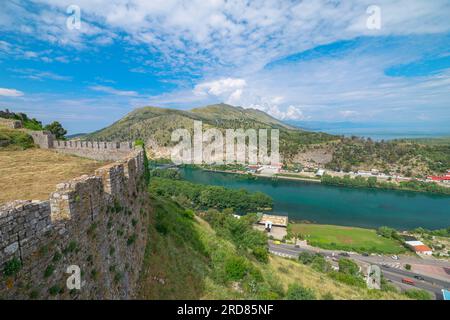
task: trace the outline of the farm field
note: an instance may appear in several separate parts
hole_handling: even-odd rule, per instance
[[[310,224],[291,224],[289,227],[291,232],[299,234],[307,240],[310,245],[326,249],[374,253],[395,254],[404,252],[405,250],[400,243],[392,239],[388,239],[377,235],[376,231],[371,229],[330,225]]]

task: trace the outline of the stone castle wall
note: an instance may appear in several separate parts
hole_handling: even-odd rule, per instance
[[[35,144],[39,145],[40,148],[47,149],[52,149],[60,153],[71,154],[96,160],[105,161],[109,160],[116,161],[125,158],[133,149],[134,145],[130,142],[107,142],[91,141],[69,140],[65,141],[56,139],[54,135],[46,131],[32,131],[31,134]]]
[[[86,175],[58,185],[47,201],[15,201],[0,207],[0,299],[26,299],[30,298],[45,299],[127,299],[135,296],[147,239],[146,227],[150,205],[143,176],[144,166],[144,151],[139,146],[124,159],[100,168],[91,176]],[[70,275],[65,272],[70,265],[80,266],[82,285],[81,290],[69,290],[65,282]]]
[[[22,122],[18,120],[10,119],[0,118],[0,125],[2,125],[12,129],[15,129],[22,128]]]

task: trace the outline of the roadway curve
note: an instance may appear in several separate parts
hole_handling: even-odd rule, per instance
[[[446,289],[450,288],[450,282],[445,280],[419,274],[401,269],[392,268],[385,265],[387,264],[385,263],[394,261],[382,256],[365,256],[352,253],[348,257],[358,262],[369,264],[374,264],[379,265],[385,278],[395,283],[404,290],[413,288],[409,285],[403,284],[401,280],[406,277],[411,278],[415,281],[415,287],[432,292],[438,300],[442,300],[442,288]],[[271,241],[269,241],[269,251],[274,254],[281,256],[297,259],[300,252],[320,253],[329,258],[337,257],[343,251],[334,251],[321,249],[313,247],[300,247],[288,244],[275,244]],[[444,261],[424,260],[417,258],[408,257],[401,262],[426,264],[450,267],[450,264]],[[423,280],[414,279],[415,276],[423,277]]]

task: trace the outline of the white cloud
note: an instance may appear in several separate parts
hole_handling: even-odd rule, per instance
[[[232,78],[226,78],[213,81],[205,82],[196,85],[193,91],[195,95],[201,96],[205,96],[210,95],[217,97],[222,98],[224,102],[231,104],[238,104],[241,98],[244,88],[248,85],[244,79]]]
[[[146,45],[148,51],[160,53],[160,58],[174,68],[201,68],[203,72],[217,76],[224,70],[235,71],[245,74],[259,70],[272,60],[319,45],[361,36],[402,35],[448,32],[450,28],[450,21],[447,14],[450,9],[450,3],[445,0],[424,1],[420,0],[380,0],[376,3],[382,10],[382,30],[370,30],[366,28],[367,6],[374,4],[372,0],[350,1],[309,0],[299,1],[264,1],[216,0],[212,1],[194,0],[190,1],[176,0],[97,0],[77,0],[82,16],[82,28],[73,32],[65,29],[66,9],[73,0],[35,0],[42,5],[39,12],[33,12],[22,2],[8,4],[3,8],[4,14],[0,16],[0,29],[19,30],[21,26],[27,26],[22,32],[61,45],[89,49],[89,43],[108,45],[119,38],[129,43]]]
[[[28,79],[42,81],[47,80],[45,79],[60,81],[70,81],[72,78],[69,76],[65,76],[54,73],[53,72],[37,70],[38,69],[25,68],[27,69],[10,69],[8,70],[18,75],[18,77]]]
[[[100,85],[96,85],[94,86],[90,86],[89,89],[96,91],[102,92],[114,95],[123,96],[138,96],[138,92],[134,91],[118,90],[112,87]]]
[[[7,1],[0,14],[0,32],[13,35],[28,36],[49,42],[56,48],[62,47],[71,49],[74,56],[59,58],[63,63],[79,57],[79,50],[98,50],[99,46],[106,46],[118,41],[127,49],[127,62],[137,62],[127,68],[132,72],[162,76],[165,81],[179,82],[178,90],[151,97],[151,102],[183,107],[221,101],[245,107],[257,107],[281,119],[352,119],[370,119],[380,114],[394,118],[404,118],[405,113],[394,112],[402,108],[417,118],[425,111],[432,114],[432,110],[448,110],[450,70],[436,75],[406,78],[385,76],[384,70],[392,65],[406,63],[433,55],[429,48],[435,47],[435,42],[423,43],[425,35],[411,40],[422,44],[419,50],[390,43],[392,36],[409,36],[400,39],[406,42],[411,35],[447,34],[450,30],[450,2],[446,0],[424,1],[420,0],[338,1],[321,0],[283,1],[194,0],[190,1],[164,0],[145,1],[141,0],[77,0],[82,16],[82,29],[69,31],[65,26],[66,15],[65,10],[72,0],[35,0],[32,7],[25,1]],[[332,55],[316,56],[309,60],[266,68],[267,64],[321,45],[357,38],[370,39],[387,35],[380,44],[353,50],[343,57]],[[0,40],[0,58],[5,56],[25,58],[50,62],[55,53],[38,51]],[[377,4],[383,13],[381,30],[366,29],[366,7]],[[118,90],[112,87],[93,85],[90,89],[116,96],[130,97],[136,101],[142,97],[135,91]],[[48,72],[40,77],[53,78]],[[380,52],[379,47],[391,52]],[[180,74],[188,78],[186,83]]]
[[[1,88],[0,89],[0,96],[13,97],[19,97],[24,95],[25,94],[21,91],[15,89]]]

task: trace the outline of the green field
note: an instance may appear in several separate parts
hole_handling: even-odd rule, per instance
[[[352,227],[337,226],[331,225],[307,224],[289,224],[289,229],[292,234],[298,233],[307,240],[310,245],[326,249],[332,249],[361,252],[373,253],[396,254],[403,252],[405,250],[400,243],[392,239],[388,239],[377,235],[375,230]]]

